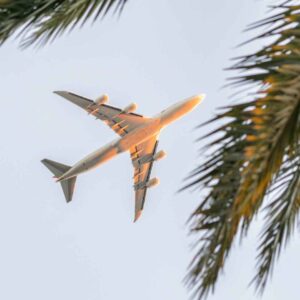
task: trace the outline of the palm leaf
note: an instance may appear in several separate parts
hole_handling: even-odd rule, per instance
[[[116,12],[121,12],[127,0],[2,0],[0,3],[0,44],[2,44],[17,31],[21,41],[21,46],[26,47],[35,43],[42,45],[48,41],[55,38],[68,29],[72,29],[81,22],[82,26],[87,20],[92,18],[95,20],[102,15],[105,16],[108,12],[114,8]]]
[[[274,41],[256,53],[241,58],[231,69],[243,71],[243,75],[234,79],[233,85],[250,84],[259,87],[253,101],[228,107],[213,120],[224,123],[211,133],[208,137],[218,136],[208,144],[209,158],[191,173],[191,182],[185,188],[197,186],[207,191],[207,194],[190,218],[192,232],[202,232],[198,250],[190,266],[190,271],[186,279],[188,284],[200,298],[213,291],[217,280],[236,237],[239,232],[242,238],[246,233],[253,218],[260,209],[268,193],[273,200],[267,210],[267,221],[258,250],[258,273],[254,280],[257,288],[263,291],[274,262],[274,257],[280,252],[282,241],[291,235],[295,220],[299,213],[299,181],[300,173],[299,166],[300,146],[299,142],[300,124],[300,7],[289,2],[274,8],[277,12],[274,16],[253,25],[252,27],[269,26],[269,29],[257,38],[270,38]],[[278,195],[278,188],[283,192]]]

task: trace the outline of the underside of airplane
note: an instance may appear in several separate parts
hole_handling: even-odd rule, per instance
[[[161,150],[157,152],[158,140],[158,135],[162,128],[180,117],[190,111],[199,104],[205,95],[196,96],[182,101],[163,111],[153,118],[148,118],[134,112],[138,106],[133,103],[122,109],[108,105],[108,95],[103,95],[94,101],[72,93],[64,91],[54,92],[85,110],[89,114],[94,116],[108,125],[119,137],[119,138],[88,155],[73,166],[69,166],[47,159],[42,160],[42,163],[53,173],[56,180],[60,182],[67,202],[72,200],[75,185],[77,176],[82,173],[94,168],[105,162],[122,152],[129,151],[134,171],[133,177],[135,196],[135,211],[134,222],[138,219],[144,207],[147,189],[158,184],[159,180],[156,178],[150,178],[152,167],[154,162],[166,156],[165,152]]]

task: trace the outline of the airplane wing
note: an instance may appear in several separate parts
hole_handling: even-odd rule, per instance
[[[157,136],[155,136],[140,144],[135,146],[130,149],[130,153],[134,168],[134,175],[133,180],[134,178],[135,200],[135,215],[134,222],[138,219],[142,212],[144,205],[147,189],[147,182],[149,181],[152,168],[153,164],[153,157],[156,152],[158,143]]]
[[[148,119],[141,115],[133,113],[125,113],[120,109],[106,104],[102,104],[99,106],[93,101],[91,100],[67,91],[57,91],[53,92],[61,96],[80,107],[97,118],[103,121],[120,136],[123,136],[130,132],[143,123]]]

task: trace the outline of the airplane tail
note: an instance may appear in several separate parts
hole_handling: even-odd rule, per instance
[[[59,177],[68,171],[71,167],[54,161],[48,159],[44,159],[41,161],[57,178]],[[72,199],[76,181],[77,177],[72,177],[72,178],[61,181],[60,182],[67,202],[70,202]]]

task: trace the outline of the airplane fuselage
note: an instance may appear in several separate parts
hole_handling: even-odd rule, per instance
[[[109,160],[120,153],[127,151],[132,147],[141,143],[158,134],[163,128],[189,112],[197,106],[201,100],[200,96],[196,96],[179,102],[164,110],[160,113],[152,118],[147,119],[147,121],[132,131],[100,148],[85,157],[77,163],[68,171],[57,179],[60,181],[68,179],[90,170]]]

